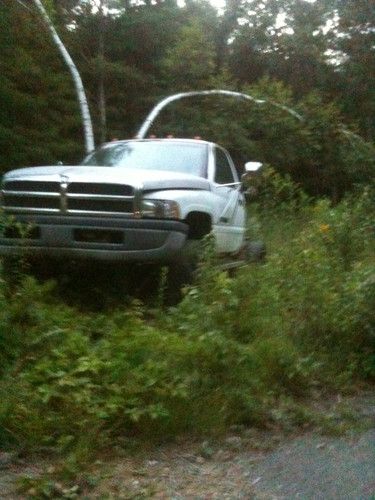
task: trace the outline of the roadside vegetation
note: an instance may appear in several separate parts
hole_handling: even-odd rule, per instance
[[[111,304],[98,312],[79,303],[73,307],[62,299],[58,284],[51,282],[41,284],[26,274],[10,292],[8,278],[4,272],[0,285],[0,448],[26,453],[41,452],[64,458],[64,475],[74,474],[105,450],[121,447],[130,450],[134,443],[159,443],[186,434],[198,437],[224,434],[231,425],[289,428],[314,423],[314,415],[305,403],[335,391],[350,391],[373,380],[375,373],[374,328],[375,294],[372,191],[368,187],[334,205],[323,199],[312,201],[294,184],[271,169],[267,169],[259,181],[257,203],[249,206],[249,233],[252,238],[265,238],[268,248],[267,262],[244,267],[232,277],[216,269],[208,240],[195,285],[185,291],[184,299],[174,308],[163,306],[163,278],[158,293],[144,305],[133,297],[114,297]]]

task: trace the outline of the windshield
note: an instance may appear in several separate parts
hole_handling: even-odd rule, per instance
[[[203,177],[206,175],[207,154],[207,144],[203,144],[182,142],[152,141],[131,141],[120,143],[108,144],[88,155],[81,164],[83,165],[117,167],[122,168],[171,171],[190,174]]]

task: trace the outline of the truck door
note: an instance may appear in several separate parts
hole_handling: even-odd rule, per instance
[[[240,185],[236,170],[231,159],[224,149],[215,146],[214,157],[214,187],[217,204],[216,217],[213,230],[216,238],[217,246],[219,252],[235,252],[240,249],[244,239],[245,227],[245,210],[244,197],[240,189]]]

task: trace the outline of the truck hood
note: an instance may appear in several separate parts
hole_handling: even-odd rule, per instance
[[[118,167],[71,166],[46,166],[42,167],[35,167],[23,168],[11,171],[4,175],[3,181],[12,180],[25,180],[61,182],[61,175],[68,182],[125,184],[141,188],[145,191],[150,191],[170,189],[189,189],[210,190],[210,184],[208,180],[197,176],[176,172],[156,170],[126,169]]]

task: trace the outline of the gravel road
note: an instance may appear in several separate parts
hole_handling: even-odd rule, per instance
[[[315,499],[343,499],[348,500],[373,499],[375,495],[375,428],[350,438],[327,438],[312,434],[304,435],[287,442],[270,452],[255,452],[250,450],[233,452],[223,451],[206,460],[194,455],[174,453],[170,450],[158,454],[134,467],[134,463],[124,461],[117,464],[110,479],[104,482],[91,498],[103,498],[111,492],[110,498],[125,498],[202,499]]]
[[[369,499],[375,497],[375,428],[350,439],[324,438],[314,435],[303,436],[288,443],[266,456],[251,471],[250,480],[256,482],[255,492],[259,498],[296,499]]]

